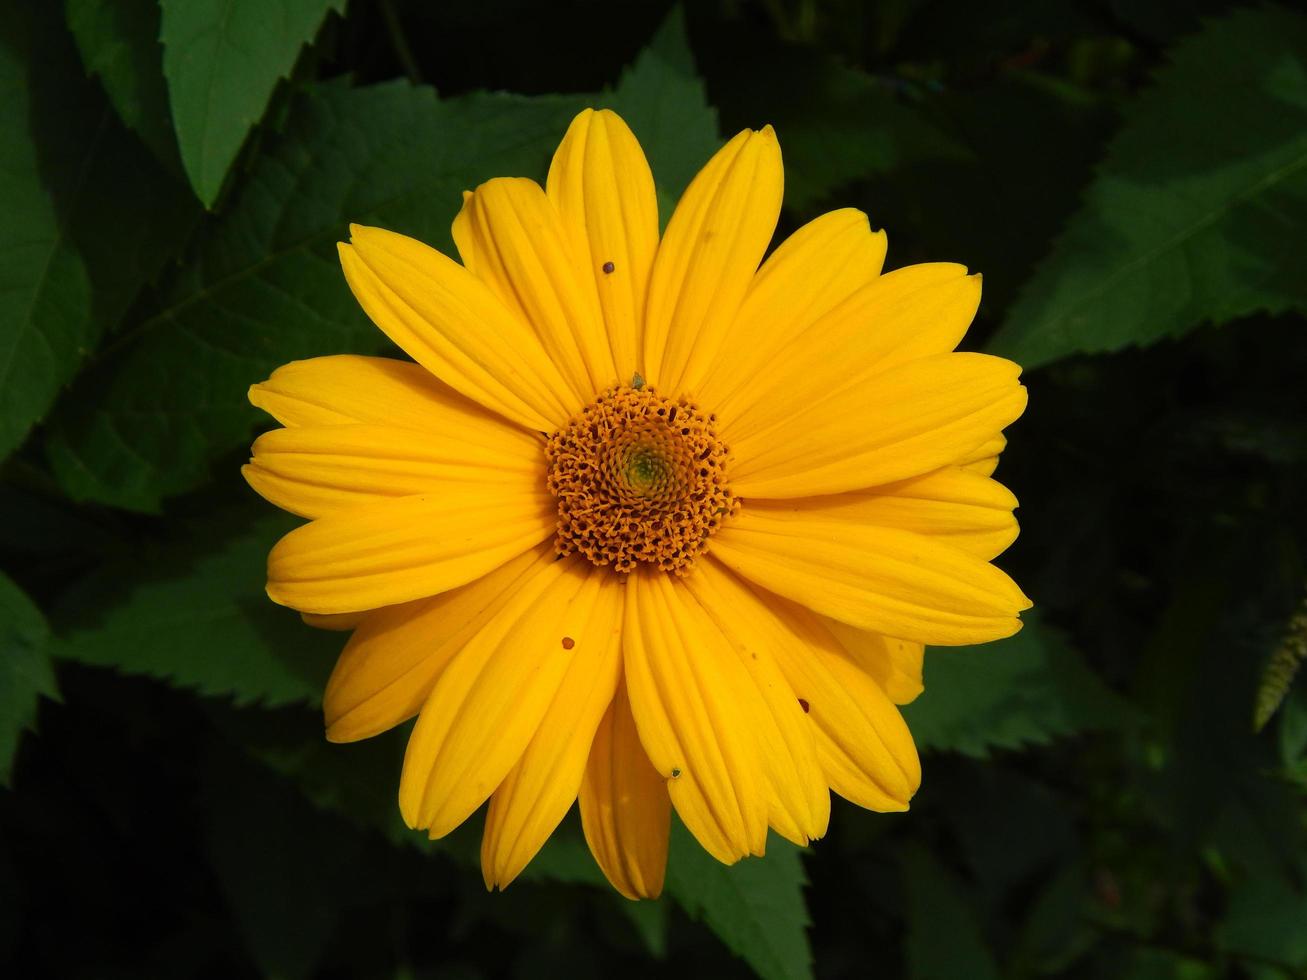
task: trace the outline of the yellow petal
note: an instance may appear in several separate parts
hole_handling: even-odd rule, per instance
[[[1016,497],[999,482],[958,467],[946,467],[920,477],[859,491],[815,497],[751,501],[749,506],[761,514],[790,513],[821,522],[833,521],[896,528],[936,538],[987,562],[1001,553],[1017,538],[1018,526],[1012,511],[1017,505]]]
[[[251,463],[241,471],[252,487],[273,504],[304,517],[317,518],[406,496],[446,492],[451,485],[494,485],[527,494],[545,483],[546,473],[541,438],[500,420],[463,418],[451,415],[442,428],[435,425],[424,431],[381,425],[304,426],[274,430],[259,437],[253,445]]]
[[[535,431],[552,431],[561,425],[589,399],[569,386],[529,325],[505,307],[486,285],[453,260],[413,239],[380,229],[351,225],[352,244],[339,246],[341,263],[352,291],[373,322],[421,365],[467,397]]]
[[[875,680],[849,659],[818,616],[779,597],[757,592],[750,618],[759,630],[771,633],[777,662],[793,690],[807,705],[825,775],[835,793],[863,807],[879,811],[903,811],[921,783],[920,762],[910,732],[899,711]]]
[[[684,581],[711,621],[715,622],[731,642],[760,694],[762,711],[755,711],[753,730],[759,739],[763,768],[772,789],[768,820],[776,831],[800,847],[824,835],[829,820],[830,798],[813,739],[813,733],[798,696],[777,666],[777,632],[758,619],[758,600],[746,586],[715,562],[701,562]]]
[[[431,596],[471,582],[551,536],[557,523],[554,501],[543,488],[527,496],[517,489],[475,486],[454,488],[435,494],[401,498],[322,518],[289,532],[273,549],[268,559],[268,594],[274,601],[302,611],[325,614],[363,611]]]
[[[743,856],[765,852],[769,795],[758,741],[752,728],[758,714],[748,703],[748,692],[755,689],[735,650],[689,594],[667,574],[638,571],[628,574],[624,646],[625,678],[640,739],[655,769],[666,779],[672,803],[688,829],[715,858],[729,865]]]
[[[960,466],[982,476],[992,476],[997,467],[1001,453],[1006,447],[1007,441],[1004,435],[999,434],[975,450],[959,462]]]
[[[574,645],[572,660],[553,699],[523,755],[492,796],[486,817],[481,853],[483,876],[488,889],[506,887],[538,852],[577,798],[597,728],[613,700],[621,673],[622,586],[611,578],[603,584],[604,596],[589,627],[585,643]]]
[[[886,251],[885,233],[871,232],[866,215],[856,209],[841,209],[820,216],[790,235],[760,267],[722,344],[723,355],[712,364],[698,392],[701,403],[724,417],[729,416],[737,396],[748,402],[747,392],[756,376],[768,370],[777,354],[803,336],[812,324],[880,274]]]
[[[467,195],[453,226],[453,236],[465,267],[489,287],[504,305],[532,327],[542,348],[569,381],[570,387],[586,401],[618,381],[593,280],[586,267],[586,260],[552,202],[537,183],[523,178],[496,178],[481,185],[475,192]]]
[[[640,742],[625,686],[622,682],[596,732],[579,795],[579,805],[585,837],[596,860],[611,884],[628,899],[657,898],[662,892],[667,859],[671,808],[666,783],[650,762]]]
[[[730,474],[732,489],[740,497],[796,497],[835,493],[876,486],[920,475],[961,461],[1021,415],[1026,403],[1026,390],[1018,382],[1020,367],[1009,361],[977,353],[951,353],[915,360],[819,396],[764,431],[730,441],[735,457]]]
[[[828,617],[818,617],[823,625],[838,641],[850,658],[866,673],[873,678],[895,704],[906,704],[914,700],[923,690],[923,667],[924,644],[893,638],[853,627]]]
[[[979,305],[981,286],[980,276],[968,276],[964,267],[946,262],[909,266],[877,278],[853,293],[762,363],[728,404],[712,406],[723,421],[721,433],[732,445],[782,426],[787,418],[835,392],[875,385],[867,379],[899,364],[952,351],[964,335]],[[735,352],[728,349],[722,359],[729,362]]]
[[[331,631],[352,631],[360,625],[367,613],[362,612],[358,613],[330,614],[321,615],[308,613],[301,613],[301,619],[305,624],[314,628]]]
[[[356,423],[388,425],[419,430],[447,427],[451,416],[469,421],[490,420],[502,425],[502,419],[435,378],[426,368],[414,363],[390,358],[336,355],[291,362],[275,370],[267,381],[251,386],[248,399],[286,426],[318,426]]]
[[[380,609],[364,617],[335,665],[324,694],[324,714],[327,738],[334,742],[349,742],[367,738],[389,729],[416,715],[445,665],[504,608],[516,593],[520,582],[537,573],[539,567],[556,561],[551,542],[526,552],[471,583],[438,596]]]
[[[1011,635],[1021,629],[1017,614],[1031,605],[1013,581],[998,568],[937,540],[903,530],[816,520],[804,514],[762,511],[747,506],[713,538],[711,554],[750,581],[842,622],[879,633],[930,644],[955,645],[978,643]]]
[[[670,220],[656,256],[650,282],[645,325],[644,352],[648,380],[668,391],[693,392],[712,364],[771,239],[780,210],[783,191],[783,173],[780,148],[769,125],[759,132],[742,131],[716,154],[690,184]]]
[[[441,673],[421,711],[406,750],[400,789],[400,810],[410,827],[428,829],[433,838],[443,836],[459,825],[497,789],[528,747],[575,658],[595,646],[608,647],[623,595],[610,570],[597,568],[579,559],[565,559],[541,566],[529,580],[521,583],[511,602],[465,645]]]
[[[635,373],[643,371],[642,330],[649,277],[659,242],[658,207],[654,180],[642,150],[626,123],[612,111],[586,109],[574,119],[553,159],[547,181],[547,192],[574,238],[576,251],[595,283],[619,381],[628,382]]]

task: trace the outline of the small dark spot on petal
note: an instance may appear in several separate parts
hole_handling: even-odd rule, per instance
[[[615,263],[611,261],[606,261],[602,267],[602,271],[606,274],[612,274],[615,270]]]
[[[681,774],[681,768],[673,768],[671,772],[672,778],[679,778]]]
[[[805,699],[799,697],[798,702],[805,714],[810,711],[810,707],[809,702]]]
[[[564,636],[561,641],[563,649],[570,650],[574,648],[575,644],[574,639],[568,636]]]

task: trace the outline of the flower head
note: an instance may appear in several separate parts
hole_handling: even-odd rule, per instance
[[[826,833],[830,790],[871,810],[905,810],[921,779],[917,751],[897,707],[920,693],[923,644],[970,644],[1014,634],[1029,600],[991,561],[1017,536],[1013,496],[989,476],[1025,398],[1015,363],[955,349],[978,307],[981,279],[950,263],[916,265],[881,275],[886,242],[857,210],[833,211],[800,228],[763,262],[782,204],[782,157],[771,127],[728,141],[689,186],[660,240],[654,180],[634,135],[613,112],[586,110],[573,120],[543,187],[524,179],[493,179],[467,195],[453,229],[461,264],[406,236],[358,225],[339,253],[350,287],[372,319],[414,362],[344,355],[291,363],[251,389],[251,399],[285,426],[258,438],[245,476],[271,502],[311,520],[278,542],[269,559],[268,594],[316,624],[353,630],[325,692],[327,737],[338,742],[367,738],[417,715],[401,774],[400,809],[409,825],[441,837],[488,801],[482,855],[487,886],[505,886],[524,868],[578,797],[586,839],[610,882],[631,898],[661,891],[672,807],[703,846],[724,863],[764,851],[768,828],[801,845]]]

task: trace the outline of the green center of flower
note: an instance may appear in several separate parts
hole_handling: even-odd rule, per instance
[[[723,476],[729,450],[715,437],[713,415],[704,415],[688,399],[667,399],[642,383],[637,387],[613,387],[547,440],[548,487],[558,502],[557,550],[561,556],[581,551],[591,562],[626,573],[642,561],[666,571],[686,572],[725,518],[739,508]]]
[[[631,456],[626,467],[624,478],[628,486],[633,490],[648,496],[656,494],[660,485],[669,472],[667,465],[654,451],[642,448]]]

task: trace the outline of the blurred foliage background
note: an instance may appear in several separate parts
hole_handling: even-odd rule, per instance
[[[666,2],[487,0],[0,0],[0,708],[0,970],[10,977],[414,977],[683,975],[956,978],[1307,977],[1307,694],[1304,547],[1307,543],[1307,15],[1299,8],[1222,1],[700,0],[682,11]],[[312,631],[262,596],[264,553],[290,522],[253,497],[236,473],[261,420],[244,389],[291,358],[383,349],[348,292],[333,253],[350,220],[382,225],[446,247],[460,192],[493,175],[540,176],[572,113],[591,103],[617,107],[645,142],[665,214],[701,161],[739,127],[776,124],[786,159],[786,232],[831,206],[857,205],[890,234],[890,266],[953,259],[985,273],[985,300],[968,344],[1021,360],[1032,397],[999,472],[1022,500],[1023,537],[1002,560],[1038,605],[1019,636],[979,650],[927,652],[925,694],[906,710],[925,755],[925,783],[909,814],[880,817],[837,804],[829,836],[803,853],[776,841],[767,858],[720,868],[676,828],[666,894],[658,903],[629,903],[610,892],[570,821],[507,894],[487,896],[475,866],[479,826],[432,845],[403,829],[393,802],[404,732],[353,746],[327,746],[316,706],[341,636]]]

